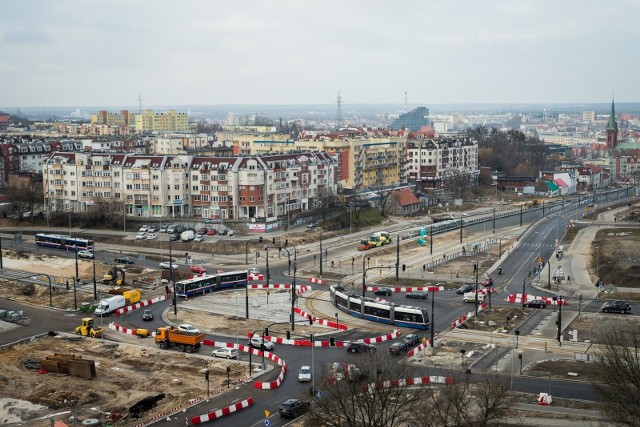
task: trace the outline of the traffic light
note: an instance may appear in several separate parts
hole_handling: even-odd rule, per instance
[[[402,266],[402,271],[405,272],[406,270],[406,266],[404,263]]]
[[[264,336],[269,336],[269,332],[268,328],[264,328]]]
[[[309,321],[309,325],[313,325],[313,320],[310,316]]]
[[[208,381],[209,381],[209,372],[207,369],[205,372],[205,380]]]
[[[263,238],[261,235],[259,238],[259,243],[262,243],[263,242]]]
[[[287,247],[288,247],[288,239],[286,239],[285,242],[284,246]]]
[[[286,339],[289,340],[291,339],[290,331],[287,330],[286,333]]]
[[[275,237],[273,237],[272,240],[272,244],[275,245],[276,241]]]
[[[231,370],[231,369],[228,365],[226,368],[227,373],[229,374]]]
[[[335,339],[334,337],[330,337],[329,342],[330,340],[330,346],[333,346],[337,345],[335,343]]]

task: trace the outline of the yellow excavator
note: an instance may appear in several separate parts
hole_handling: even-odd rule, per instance
[[[103,277],[103,282],[105,285],[116,286],[120,286],[125,285],[125,272],[120,268],[113,266]]]
[[[102,335],[102,327],[96,326],[95,328],[93,323],[94,319],[92,318],[83,318],[81,325],[75,328],[75,332],[77,335],[88,336],[95,338],[100,338]]]

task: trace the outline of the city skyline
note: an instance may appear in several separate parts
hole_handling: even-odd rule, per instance
[[[161,105],[204,105],[253,104],[274,105],[335,104],[339,90],[345,104],[403,104],[406,90],[410,105],[458,104],[586,103],[605,102],[615,96],[617,103],[640,101],[640,92],[632,75],[640,60],[629,54],[639,33],[633,19],[640,11],[640,4],[632,1],[533,1],[511,2],[504,0],[482,5],[474,2],[343,2],[331,1],[315,3],[289,1],[232,3],[193,1],[184,4],[166,1],[112,1],[88,8],[89,1],[63,0],[54,3],[29,0],[5,5],[0,21],[0,49],[3,53],[0,76],[5,83],[2,105],[28,107],[101,105],[105,107],[136,104],[141,93],[143,108]]]

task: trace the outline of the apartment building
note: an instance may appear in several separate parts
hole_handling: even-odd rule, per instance
[[[319,197],[337,192],[335,159],[325,153],[304,153],[258,157],[194,157],[189,155],[153,156],[99,153],[66,153],[58,152],[50,155],[42,165],[44,195],[49,209],[83,212],[99,202],[110,201],[121,203],[127,215],[142,217],[189,217],[235,219],[274,219],[280,215],[293,214],[314,208]]]
[[[123,110],[118,113],[110,113],[106,111],[101,111],[91,116],[91,123],[101,125],[125,126],[132,127],[138,132],[148,132],[185,131],[190,129],[188,121],[188,114],[184,113],[179,113],[174,110],[170,110],[162,113],[156,113],[152,110],[146,110],[141,113],[131,113],[126,110]]]
[[[158,155],[167,155],[179,153],[183,153],[189,150],[194,150],[207,147],[209,146],[209,137],[207,134],[185,133],[168,133],[157,137],[154,141],[154,153]]]
[[[462,137],[456,138],[429,139],[419,140],[409,140],[407,147],[407,172],[409,181],[413,182],[426,189],[444,189],[448,181],[456,177],[465,176],[471,181],[477,181],[479,176],[478,153],[478,146],[477,141]]]

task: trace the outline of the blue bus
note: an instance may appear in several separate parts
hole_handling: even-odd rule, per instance
[[[94,241],[82,238],[76,238],[66,235],[65,235],[39,233],[35,235],[35,244],[38,246],[78,251],[85,250],[92,251],[94,247]]]
[[[175,283],[176,296],[187,297],[201,295],[220,289],[242,287],[246,287],[248,282],[248,271],[244,271],[226,272],[214,274],[205,274],[181,281]]]

